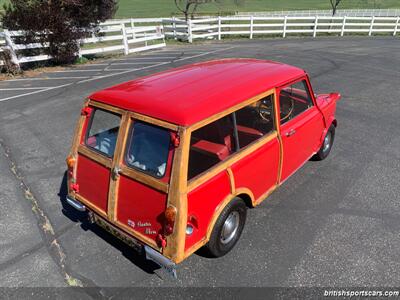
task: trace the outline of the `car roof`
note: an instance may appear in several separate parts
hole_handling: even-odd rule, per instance
[[[304,70],[293,66],[271,61],[252,59],[240,59],[236,58],[208,61],[184,66],[130,81],[96,92],[88,98],[127,110],[136,112],[182,126],[189,126],[227,109],[259,94],[305,74]]]

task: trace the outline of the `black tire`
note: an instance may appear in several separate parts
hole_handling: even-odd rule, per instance
[[[239,239],[243,230],[245,224],[247,212],[247,208],[245,204],[242,199],[237,197],[232,200],[223,210],[217,220],[212,231],[209,242],[204,246],[209,255],[213,257],[220,257],[228,253],[235,245]],[[230,222],[234,222],[235,225],[238,221],[237,227],[233,225],[231,227],[229,226]],[[231,221],[227,221],[229,217]],[[226,230],[223,232],[224,228]]]
[[[332,124],[327,132],[327,133],[324,138],[324,141],[319,150],[312,158],[314,160],[320,161],[326,158],[329,154],[332,148],[334,140],[335,134],[335,126]],[[328,144],[326,143],[327,139],[329,140]]]

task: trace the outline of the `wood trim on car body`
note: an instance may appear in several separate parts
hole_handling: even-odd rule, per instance
[[[84,116],[80,117],[75,135],[71,154],[76,156],[78,152],[109,167],[120,166],[122,174],[165,193],[168,193],[167,206],[172,206],[176,208],[177,214],[173,232],[166,237],[166,247],[162,249],[152,240],[145,236],[133,231],[127,226],[116,220],[115,211],[118,199],[112,199],[114,207],[109,213],[112,218],[110,222],[159,251],[177,264],[182,261],[208,242],[215,223],[221,212],[234,197],[245,194],[250,198],[252,206],[258,205],[270,195],[281,183],[281,177],[283,161],[283,149],[280,129],[279,102],[277,92],[279,88],[302,79],[306,79],[308,87],[312,93],[308,77],[304,75],[293,80],[288,81],[278,88],[274,88],[264,92],[214,115],[187,127],[183,127],[154,118],[133,112],[124,110],[99,102],[88,100],[85,105],[99,108],[123,115],[125,126],[123,130],[125,135],[120,145],[121,153],[114,163],[95,152],[80,144],[79,138],[82,134],[83,125],[85,120]],[[214,166],[207,171],[195,177],[188,182],[187,178],[190,142],[191,133],[196,130],[231,113],[270,95],[274,95],[274,130],[237,152],[232,154],[225,160]],[[175,150],[169,184],[135,170],[124,165],[123,160],[123,155],[132,118],[169,129],[178,133],[180,140],[180,144]],[[188,210],[188,193],[206,182],[224,170],[228,173],[230,185],[230,193],[218,205],[207,227],[206,235],[185,251],[186,230]],[[236,188],[234,176],[231,167],[234,163],[240,160],[274,139],[278,138],[280,154],[277,183],[262,195],[256,199],[250,189],[244,187]],[[108,217],[99,209],[78,195],[77,199],[104,217]],[[313,104],[317,105],[313,93],[312,96]]]
[[[172,234],[166,237],[167,241],[167,245],[163,252],[164,255],[177,263],[181,262],[185,258],[184,251],[186,237],[187,215],[187,187],[188,159],[190,143],[190,136],[186,128],[179,128],[178,132],[180,139],[180,144],[175,150],[173,161],[170,183],[170,189],[168,195],[167,206],[172,206],[176,208],[177,214]]]
[[[114,157],[112,161],[109,191],[108,198],[107,214],[110,220],[117,221],[117,214],[118,190],[120,179],[119,174],[113,175],[113,170],[121,167],[125,151],[126,141],[127,143],[128,129],[131,123],[127,112],[124,112],[121,118],[121,124],[118,135],[115,149],[114,153]]]
[[[74,192],[70,187],[72,182],[72,178],[76,178],[77,172],[77,167],[78,163],[77,159],[78,153],[78,147],[79,147],[83,129],[86,120],[86,116],[81,114],[78,120],[74,131],[71,149],[69,153],[69,156],[75,159],[75,165],[74,165],[72,177],[67,176],[67,190],[68,194],[74,194]],[[88,107],[89,99],[85,99],[83,106],[83,108],[84,108]]]
[[[203,184],[224,170],[228,173],[231,189],[231,193],[224,198],[217,207],[207,228],[207,232],[205,236],[188,249],[185,251],[184,258],[186,258],[206,244],[210,238],[214,225],[221,212],[229,202],[237,196],[245,194],[251,199],[251,203],[253,207],[257,206],[269,196],[279,185],[279,178],[282,167],[282,144],[280,139],[279,120],[279,111],[277,108],[277,100],[276,89],[274,88],[258,95],[252,98],[209,118],[189,127],[190,133],[214,121],[257,101],[270,95],[274,96],[274,129],[268,134],[255,141],[249,145],[235,153],[231,154],[227,159],[214,166],[205,172],[200,174],[189,181],[187,191],[189,193]],[[256,200],[250,189],[246,188],[240,188],[236,189],[234,177],[231,167],[234,163],[240,160],[274,139],[274,138],[278,138],[280,155],[280,159],[278,167],[278,177],[275,185],[268,190],[258,198]]]

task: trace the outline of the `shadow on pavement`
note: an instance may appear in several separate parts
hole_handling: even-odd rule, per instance
[[[66,202],[66,197],[68,192],[67,187],[67,172],[64,172],[63,179],[60,187],[58,196],[60,197],[60,201],[62,205],[62,211],[64,215],[74,222],[81,222],[81,228],[86,231],[89,230],[107,242],[112,246],[120,251],[124,257],[125,257],[148,274],[154,274],[154,271],[160,268],[158,265],[150,261],[145,258],[144,253],[139,253],[132,248],[97,225],[89,222],[88,217],[86,212],[81,212],[75,209]]]

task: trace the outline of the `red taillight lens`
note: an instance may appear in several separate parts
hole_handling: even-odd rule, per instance
[[[165,214],[164,212],[166,222],[165,233],[168,235],[172,233],[174,228],[175,218],[176,220],[176,214],[177,212],[175,207],[171,206],[170,206],[165,210]]]

